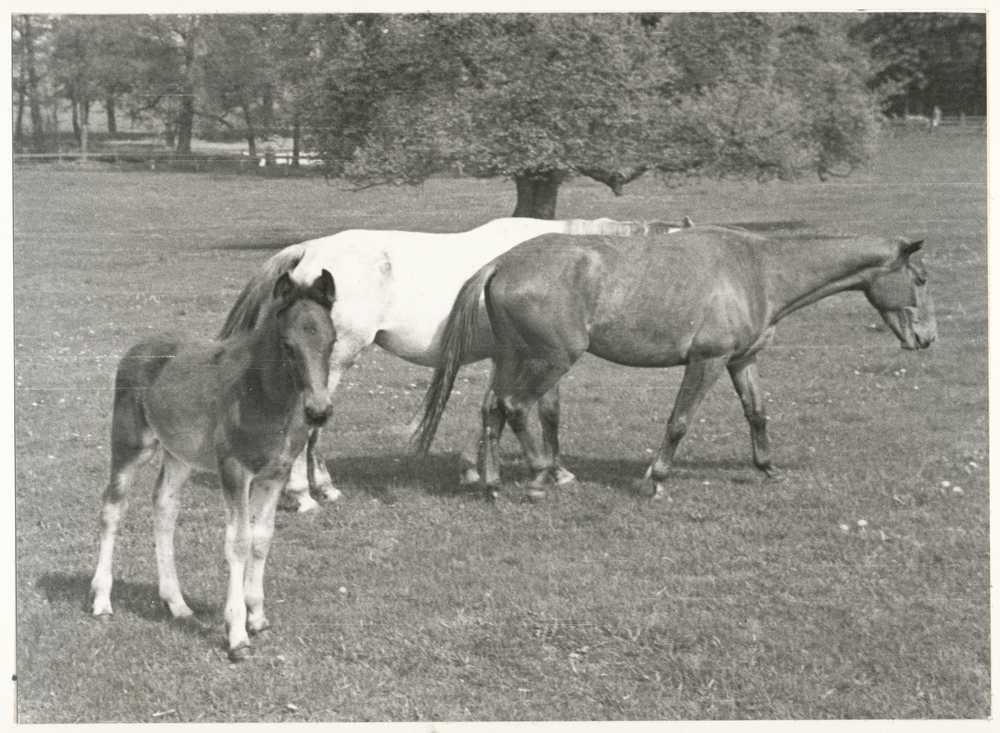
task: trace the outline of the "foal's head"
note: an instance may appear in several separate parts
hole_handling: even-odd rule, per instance
[[[336,333],[331,320],[330,313],[335,297],[334,278],[324,269],[320,276],[310,285],[295,284],[288,273],[283,274],[275,284],[273,295],[275,303],[274,310],[282,353],[282,369],[292,374],[296,389],[303,394],[303,407],[307,423],[317,427],[325,423],[331,411],[331,402],[327,387],[331,352],[336,338]]]
[[[919,254],[923,241],[911,242],[901,239],[898,243],[898,257],[885,269],[877,272],[867,284],[865,294],[873,306],[878,309],[883,319],[899,339],[904,349],[926,349],[936,338],[937,333],[933,302],[927,287],[927,272]]]

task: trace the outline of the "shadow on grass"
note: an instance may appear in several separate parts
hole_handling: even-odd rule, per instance
[[[734,222],[727,225],[762,234],[768,233],[797,231],[812,228],[813,223],[803,220],[787,220],[783,221],[755,222]]]
[[[435,496],[465,498],[479,493],[479,487],[460,484],[460,456],[456,453],[422,456],[411,454],[388,454],[344,457],[327,461],[327,467],[337,487],[357,490],[389,504],[395,502],[395,490],[401,486]],[[566,466],[581,482],[601,484],[620,492],[634,495],[637,483],[644,477],[649,465],[649,460],[592,458],[569,455],[562,457]],[[669,480],[683,481],[706,480],[744,485],[762,481],[766,478],[752,464],[749,458],[743,459],[700,460],[696,461],[677,460],[672,467]],[[518,454],[505,453],[502,458],[502,476],[505,484],[526,483],[532,476]],[[779,467],[785,473],[800,470],[805,467],[799,460]]]
[[[160,601],[157,586],[152,583],[139,583],[115,579],[112,593],[112,602],[116,614],[131,614],[147,620],[172,622],[173,618]],[[90,588],[91,576],[80,573],[48,573],[39,577],[35,584],[36,588],[43,592],[50,603],[66,603],[79,608],[86,614],[90,614]],[[175,622],[181,627],[206,638],[213,637],[217,632],[222,609],[216,604],[199,603],[186,597],[187,603],[195,614],[195,618]]]

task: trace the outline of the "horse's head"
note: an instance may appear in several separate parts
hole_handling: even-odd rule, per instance
[[[899,339],[903,348],[912,350],[927,348],[936,339],[937,331],[933,302],[927,287],[927,273],[919,253],[924,241],[910,242],[899,239],[897,256],[887,267],[876,272],[867,285],[865,292],[868,299]]]
[[[283,365],[292,372],[296,387],[303,395],[303,407],[308,424],[318,427],[325,423],[331,411],[331,402],[327,387],[331,353],[337,335],[329,315],[335,299],[334,278],[324,269],[321,274],[311,285],[296,285],[287,272],[276,281],[273,293],[277,306]]]

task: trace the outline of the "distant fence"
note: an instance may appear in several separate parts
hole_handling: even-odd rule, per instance
[[[887,117],[884,121],[884,127],[890,135],[902,134],[946,132],[951,134],[974,133],[980,133],[986,129],[987,116],[960,116],[942,117],[935,124],[932,118],[924,115],[908,115],[897,117]]]
[[[14,163],[75,163],[84,161],[134,166],[151,169],[216,170],[221,169],[250,170],[259,167],[278,167],[291,168],[294,155],[289,151],[266,151],[262,156],[250,157],[246,151],[241,154],[207,153],[196,152],[188,154],[176,153],[160,146],[131,144],[110,149],[104,147],[91,151],[85,156],[78,150],[65,150],[48,153],[15,153],[13,157]],[[310,154],[299,154],[299,168],[315,168],[322,165],[322,160],[317,156]]]

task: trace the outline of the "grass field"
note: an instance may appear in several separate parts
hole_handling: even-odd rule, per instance
[[[222,501],[212,476],[192,482],[177,530],[180,580],[198,621],[177,625],[158,604],[149,499],[154,470],[147,468],[118,538],[111,622],[93,621],[84,606],[96,558],[97,515],[107,472],[111,387],[117,358],[151,329],[181,329],[208,337],[216,332],[244,282],[278,246],[351,227],[447,231],[465,230],[514,210],[513,186],[503,181],[434,180],[422,187],[350,193],[317,180],[28,167],[14,171],[14,370],[17,597],[17,716],[23,723],[485,720],[635,720],[894,718],[984,718],[990,715],[990,649],[986,146],[979,136],[942,135],[887,140],[873,166],[845,180],[766,185],[726,182],[675,188],[641,179],[616,200],[606,188],[582,179],[563,187],[558,212],[565,218],[692,219],[784,233],[850,232],[925,238],[939,325],[939,341],[925,353],[904,352],[860,294],[839,295],[787,318],[760,362],[776,464],[785,469],[783,481],[763,481],[751,466],[748,431],[735,393],[722,381],[710,392],[680,450],[667,501],[650,502],[632,492],[664,430],[681,370],[626,370],[586,356],[563,382],[563,452],[580,482],[528,505],[513,440],[505,438],[507,491],[495,505],[459,489],[457,452],[476,428],[486,364],[465,368],[429,459],[416,460],[404,428],[417,409],[430,373],[373,348],[343,380],[323,445],[342,500],[308,516],[281,511],[265,582],[271,631],[256,640],[250,661],[229,665],[222,631],[225,584]]]

